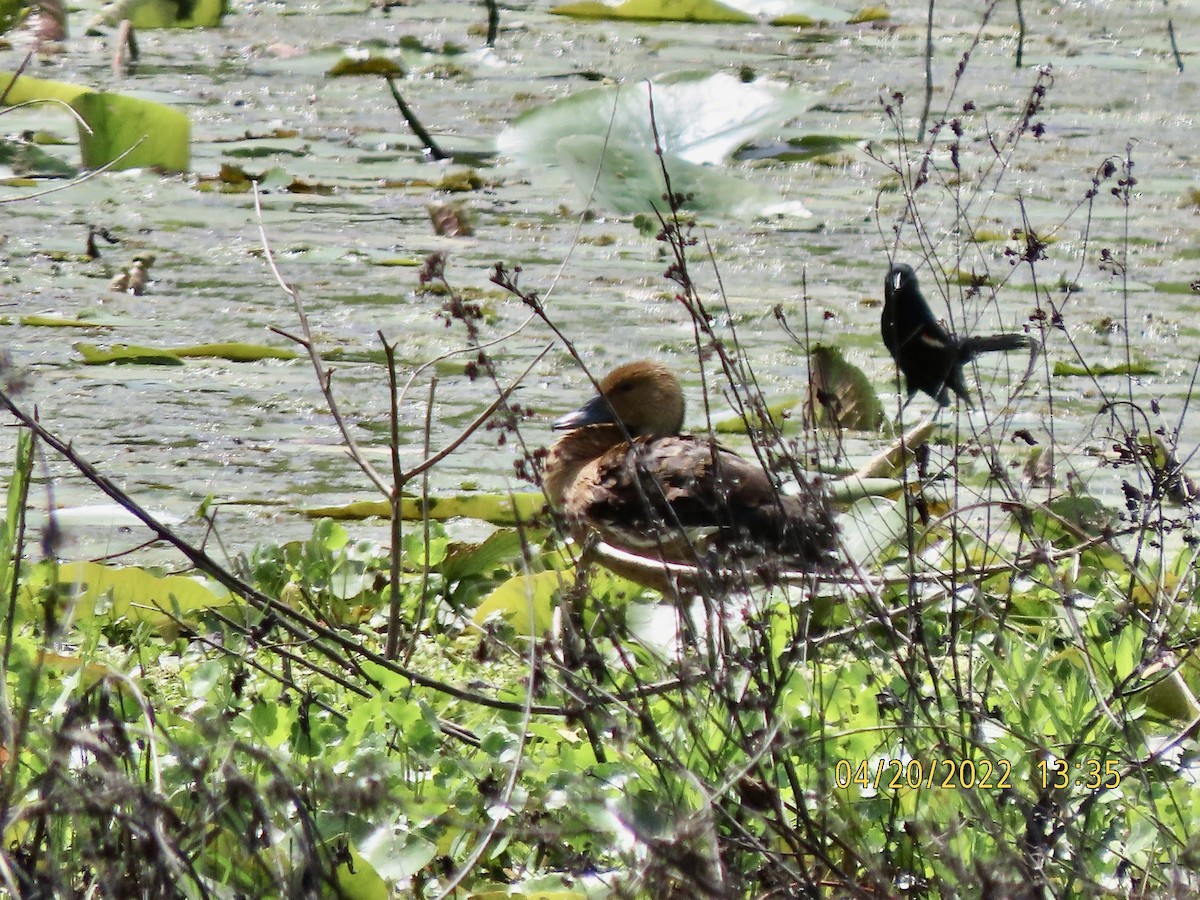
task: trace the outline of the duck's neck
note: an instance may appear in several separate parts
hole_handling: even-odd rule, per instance
[[[605,424],[588,426],[574,430],[562,437],[550,448],[543,474],[543,486],[551,504],[557,508],[561,506],[564,495],[585,466],[625,440],[622,430],[618,426]]]

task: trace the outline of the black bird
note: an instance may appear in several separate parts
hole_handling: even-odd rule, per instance
[[[984,352],[1033,348],[1033,341],[1026,335],[1014,333],[957,338],[940,325],[920,291],[912,266],[898,263],[892,265],[886,277],[881,327],[883,341],[905,378],[909,401],[919,389],[931,396],[942,406],[949,406],[949,388],[969,406],[973,406],[963,377],[963,366]]]

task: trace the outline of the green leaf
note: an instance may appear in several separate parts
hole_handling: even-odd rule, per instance
[[[819,425],[856,430],[875,431],[881,427],[885,419],[884,410],[871,382],[862,370],[846,361],[840,351],[832,346],[817,344],[811,350],[810,359],[808,418]]]
[[[227,0],[192,0],[187,5],[176,0],[139,0],[127,14],[134,28],[138,30],[149,30],[167,28],[185,28],[214,27],[218,26],[229,9]],[[181,14],[185,8],[187,14]]]
[[[655,77],[652,86],[656,125],[662,148],[668,157],[695,164],[721,164],[737,149],[761,133],[774,131],[821,100],[820,94],[780,82],[764,80],[745,82],[728,73],[681,71]],[[634,84],[586,89],[523,114],[498,137],[498,149],[532,166],[560,163],[559,141],[566,137],[582,135],[617,138],[623,146],[653,151],[655,143],[649,115],[650,89],[645,81]]]
[[[117,344],[106,350],[84,343],[78,343],[73,346],[83,357],[86,365],[122,363],[182,365],[185,358],[217,358],[237,362],[250,362],[268,359],[289,360],[297,358],[297,353],[289,350],[237,342],[225,342],[187,346],[175,349],[153,348],[133,345]],[[82,323],[94,328],[96,323]]]
[[[359,845],[362,856],[382,877],[393,882],[400,882],[412,877],[432,861],[437,853],[437,846],[414,832],[393,827],[389,825],[376,829]]]
[[[590,194],[596,203],[622,214],[632,215],[664,208],[662,197],[666,190],[661,166],[666,165],[673,191],[685,195],[682,207],[694,211],[740,218],[751,218],[784,215],[807,217],[812,215],[797,201],[787,201],[772,189],[755,184],[740,176],[706,165],[696,164],[665,154],[661,161],[652,149],[620,140],[591,135],[576,135],[563,138],[557,144],[560,162],[583,194]]]
[[[114,364],[141,364],[182,366],[186,363],[173,351],[132,345],[118,344],[114,345],[107,350],[102,350],[96,346],[84,343],[76,343],[72,346],[81,354],[86,365]]]
[[[93,321],[52,316],[30,315],[19,318],[19,324],[32,327],[55,327],[96,329],[109,326],[101,325]]]
[[[115,162],[116,169],[152,167],[175,172],[187,171],[190,164],[190,122],[183,112],[161,104],[111,93],[91,92],[78,95],[70,103],[91,130],[80,128],[81,163],[87,168],[98,168]]]
[[[180,358],[220,358],[235,362],[250,362],[268,359],[283,360],[290,360],[298,358],[298,354],[291,350],[277,348],[240,342],[224,342],[196,345],[178,348],[170,351]]]
[[[1054,363],[1053,372],[1054,376],[1092,376],[1097,377],[1113,375],[1154,375],[1158,374],[1156,369],[1145,363],[1129,363],[1110,366],[1096,365],[1087,366],[1061,361]]]
[[[766,404],[766,410],[773,426],[782,429],[786,423],[784,415],[798,405],[802,399],[801,395],[792,394],[773,399]],[[746,418],[736,413],[732,413],[713,420],[713,429],[716,433],[723,434],[750,435],[752,429]],[[763,423],[756,421],[754,425],[755,429],[761,429]]]
[[[507,493],[488,494],[474,493],[443,497],[429,497],[428,502],[428,514],[431,519],[442,521],[454,518],[471,518],[503,526],[530,523],[543,513],[545,506],[545,496],[540,492]],[[374,517],[390,517],[391,506],[385,501],[357,501],[341,506],[297,510],[312,519],[325,517],[341,520],[358,520]],[[403,497],[401,507],[401,518],[406,521],[421,521],[424,516],[421,498]]]
[[[656,21],[678,21],[708,23],[751,23],[755,21],[754,17],[715,0],[628,0],[615,6],[592,0],[584,0],[584,2],[570,3],[552,7],[550,13],[577,18]]]
[[[327,77],[365,76],[403,78],[405,74],[404,68],[400,61],[392,57],[370,53],[365,55],[349,55],[341,57],[326,73]]]
[[[69,105],[81,95],[93,92],[93,89],[87,87],[21,75],[8,91],[5,100],[7,107],[29,102],[42,101],[57,101]],[[0,81],[6,86],[11,79],[11,75],[5,75]]]
[[[35,566],[22,588],[22,597],[26,603],[33,603],[41,590],[53,584],[69,596],[77,619],[88,619],[99,608],[105,608],[112,617],[123,617],[160,626],[174,623],[172,612],[186,614],[228,605],[230,601],[227,593],[217,593],[196,579],[179,575],[161,576],[139,567],[111,567],[89,562],[74,562],[61,564],[45,563]]]
[[[494,532],[480,544],[452,545],[442,564],[441,573],[448,583],[454,583],[473,575],[490,575],[508,563],[520,557],[523,544],[530,539],[529,533],[513,529],[501,529]]]
[[[556,571],[552,570],[529,575],[521,574],[509,579],[490,593],[475,611],[473,619],[478,624],[482,624],[495,613],[501,613],[510,623],[518,634],[535,638],[551,629],[553,614],[553,603],[560,590],[573,584],[575,574],[570,571]]]
[[[18,539],[20,525],[25,514],[24,508],[33,464],[33,443],[32,432],[22,428],[17,431],[14,461],[6,498],[6,515],[0,526],[0,592],[9,597],[16,568],[14,562],[20,559]]]

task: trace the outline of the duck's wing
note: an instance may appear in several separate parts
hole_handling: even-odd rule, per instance
[[[793,562],[814,563],[828,560],[835,536],[827,502],[815,491],[796,497],[780,495],[772,478],[756,462],[745,459],[706,440],[693,437],[669,437],[635,442],[614,448],[586,467],[577,479],[565,503],[569,515],[594,527],[605,539],[619,546],[670,548],[674,557],[691,561],[702,547],[737,556],[778,554]]]

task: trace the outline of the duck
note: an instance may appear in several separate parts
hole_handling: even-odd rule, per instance
[[[686,403],[679,380],[671,369],[652,360],[639,360],[619,366],[604,377],[597,392],[584,406],[553,421],[553,430],[566,432],[547,452],[542,481],[551,507],[563,516],[573,536],[582,542],[592,535],[614,548],[670,563],[696,564],[715,561],[719,566],[753,560],[786,569],[819,570],[835,566],[836,528],[827,498],[817,486],[804,484],[798,495],[782,495],[776,480],[756,461],[749,461],[708,438],[682,434]]]

